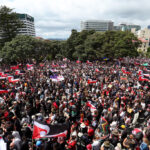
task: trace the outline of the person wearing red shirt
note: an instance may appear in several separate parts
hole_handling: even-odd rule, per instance
[[[67,145],[65,145],[66,149],[69,150],[76,150],[76,138],[77,137],[73,136],[67,141]]]
[[[90,126],[88,126],[88,132],[87,130],[89,138],[92,140],[92,139],[94,135],[94,129]]]

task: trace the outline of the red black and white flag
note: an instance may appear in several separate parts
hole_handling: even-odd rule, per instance
[[[142,69],[145,70],[145,71],[150,72],[150,69],[149,69],[145,67],[145,68]]]
[[[142,71],[143,70],[139,70],[138,73],[138,75],[149,77],[150,77],[150,73],[144,70]]]
[[[53,137],[66,137],[67,135],[67,134],[69,127],[67,123],[61,124],[51,125],[45,124],[47,123],[43,123],[36,121],[35,120],[33,128],[33,132],[32,139],[48,138]]]
[[[9,82],[11,83],[15,83],[20,81],[19,77],[17,76],[13,76],[15,77],[11,76],[9,77],[8,78]]]
[[[0,94],[7,93],[8,93],[8,90],[5,88],[1,86],[0,87]]]
[[[145,81],[150,82],[150,78],[145,76],[139,76],[139,81]]]
[[[131,74],[131,72],[127,71],[125,67],[124,67],[120,70],[122,70],[123,74]]]
[[[23,70],[16,70],[15,73],[15,75],[21,75],[25,74],[25,71]]]
[[[9,74],[9,72],[0,72],[0,76],[3,77],[7,77]]]
[[[85,62],[90,65],[93,65],[91,64],[93,63],[88,60]]]
[[[11,66],[10,68],[13,70],[15,70],[19,69],[19,65],[15,66]]]
[[[60,66],[58,65],[53,63],[51,66],[53,67],[51,68],[56,68]]]
[[[97,80],[88,79],[88,82],[86,83],[90,84],[97,83]]]
[[[92,110],[96,110],[96,107],[91,103],[93,102],[89,101],[85,104]]]
[[[0,75],[0,80],[4,80],[8,77],[1,77]]]
[[[26,64],[27,68],[27,70],[33,70],[33,64]]]

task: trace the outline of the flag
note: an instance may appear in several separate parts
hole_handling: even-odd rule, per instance
[[[27,65],[27,70],[33,70],[33,64],[27,64],[26,67]]]
[[[138,73],[138,75],[142,75],[143,74],[142,70],[139,70]]]
[[[142,71],[143,70],[139,70],[138,73],[138,75],[147,76],[145,77],[150,77],[150,73],[144,70]]]
[[[15,66],[11,66],[10,68],[13,70],[15,70],[19,69],[19,65]]]
[[[96,110],[96,107],[91,103],[93,102],[89,101],[85,104],[89,107],[90,107],[91,110]]]
[[[67,61],[67,58],[63,58],[63,61]]]
[[[7,72],[0,72],[0,76],[2,77],[6,77],[10,74]]]
[[[124,74],[131,74],[131,72],[127,71],[126,70],[124,66],[122,69],[121,69]]]
[[[150,73],[147,71],[143,70],[143,75],[149,77],[150,77]]]
[[[8,80],[10,80],[14,77],[12,75],[8,75],[10,76],[7,76]]]
[[[138,128],[134,128],[134,130],[132,130],[132,134],[135,135],[139,133],[140,132],[142,132],[142,130]]]
[[[33,64],[26,64],[27,68],[33,67]]]
[[[93,65],[91,64],[93,63],[88,60],[85,62],[90,65]]]
[[[65,64],[60,66],[62,67],[60,68],[66,68],[68,66]]]
[[[32,139],[48,138],[51,137],[66,137],[68,129],[68,123],[60,124],[50,125],[43,123],[39,123],[41,122],[34,121],[33,132]]]
[[[139,76],[139,81],[146,81],[150,82],[150,78],[145,76],[146,77],[142,76]]]
[[[88,79],[88,82],[86,83],[90,84],[97,83],[97,80]]]
[[[75,62],[78,63],[78,64],[82,62],[78,60]]]
[[[0,87],[0,94],[7,93],[8,93],[8,90],[5,88],[1,86]]]
[[[64,79],[64,77],[59,75],[60,76],[55,75],[51,75],[50,78],[53,82],[57,82],[65,80]]]
[[[13,76],[15,77],[9,76],[11,77],[8,77],[9,82],[11,83],[15,83],[20,81],[21,80],[17,77],[19,76]]]
[[[4,80],[8,77],[0,77],[0,80]]]
[[[139,66],[141,64],[137,62],[134,62],[134,66],[135,65]]]
[[[54,68],[58,67],[60,66],[56,64],[55,66],[54,62],[51,66]]]
[[[103,117],[101,117],[100,122],[100,127],[101,133],[106,134],[110,133],[109,132],[109,125],[107,120]]]
[[[21,70],[23,71],[17,70],[15,71],[15,75],[21,75],[25,74],[25,71]]]
[[[150,72],[150,69],[149,71],[146,67],[142,70],[144,70],[148,72]]]
[[[53,69],[49,70],[52,72],[59,72],[59,70]]]

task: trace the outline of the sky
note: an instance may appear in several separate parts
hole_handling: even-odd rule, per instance
[[[109,20],[113,21],[115,25],[117,25],[122,22],[125,22],[142,25],[142,28],[147,27],[147,25],[150,25],[150,0],[0,0],[0,5],[4,5],[10,8],[13,8],[15,12],[20,13],[26,13],[34,17],[35,21],[35,25],[36,35],[45,38],[69,38],[72,29],[76,29],[80,32],[80,22],[86,20]]]

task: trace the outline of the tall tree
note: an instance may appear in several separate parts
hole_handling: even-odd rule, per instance
[[[23,24],[19,19],[18,15],[14,12],[13,13],[13,9],[11,9],[5,6],[1,6],[0,9],[0,32],[1,30],[0,37],[1,37],[0,41],[0,45],[1,47],[4,46],[5,42],[8,42],[12,40],[17,34],[19,30],[19,27],[20,29],[23,25]]]
[[[3,61],[8,63],[15,62],[23,62],[27,60],[27,59],[38,58],[39,58],[39,54],[38,56],[40,50],[37,50],[36,46],[40,44],[37,43],[40,42],[36,39],[32,37],[23,35],[19,35],[14,38],[13,39],[12,41],[8,42],[6,42],[4,47],[2,49],[0,53],[0,58],[3,58]]]

